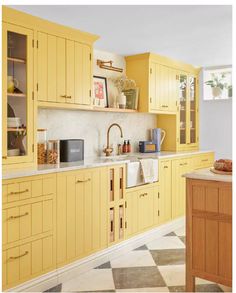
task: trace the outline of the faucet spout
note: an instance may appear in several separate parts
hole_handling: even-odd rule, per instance
[[[111,128],[114,126],[118,127],[120,130],[121,138],[123,138],[123,133],[122,129],[120,125],[116,123],[114,123],[110,125],[107,131],[107,145],[105,149],[104,150],[104,154],[105,152],[106,156],[110,156],[113,151],[113,148],[110,147],[110,141],[109,137]]]

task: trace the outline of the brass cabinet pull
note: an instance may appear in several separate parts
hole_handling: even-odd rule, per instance
[[[73,97],[71,96],[66,96],[66,98],[71,99]]]
[[[16,216],[11,216],[7,219],[10,220],[20,218],[26,216],[30,214],[27,212],[24,214],[23,214]]]
[[[64,98],[68,97],[66,95],[61,95],[60,97]]]
[[[25,193],[29,191],[29,189],[26,189],[26,190],[14,192],[11,192],[7,195],[13,195]]]
[[[27,255],[27,254],[30,252],[26,251],[24,253],[18,256],[12,257],[14,256],[10,257],[9,256],[9,260],[13,260],[18,259],[22,257]]]
[[[207,160],[209,159],[203,159],[200,161],[205,162],[209,161]]]
[[[7,159],[7,156],[2,156],[2,159]]]
[[[164,168],[168,168],[169,167],[165,165]]]
[[[148,193],[144,193],[139,195],[140,198],[146,196],[147,194]]]
[[[92,179],[89,178],[85,180],[77,180],[76,184],[77,183],[83,183],[88,182]]]
[[[185,164],[180,163],[180,166],[183,166]]]
[[[168,105],[163,105],[160,107],[167,108],[168,108]]]

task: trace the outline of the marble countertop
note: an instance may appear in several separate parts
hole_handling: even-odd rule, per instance
[[[202,169],[196,170],[192,172],[184,174],[183,177],[189,178],[191,179],[208,180],[217,181],[228,182],[232,182],[232,175],[226,175],[216,174],[210,171],[210,168],[205,168],[207,169]]]
[[[157,153],[133,153],[126,155],[115,156],[107,157],[95,157],[87,158],[83,161],[72,162],[68,163],[61,163],[56,165],[50,164],[39,165],[35,168],[31,167],[31,168],[18,169],[3,171],[2,175],[2,179],[10,179],[29,176],[47,174],[52,173],[56,173],[76,170],[88,168],[92,168],[106,166],[118,164],[123,164],[127,163],[131,161],[136,161],[139,159],[146,158],[165,159],[184,156],[189,156],[208,152],[212,152],[208,150],[204,150],[200,151],[193,151],[171,152],[167,152],[165,151]]]

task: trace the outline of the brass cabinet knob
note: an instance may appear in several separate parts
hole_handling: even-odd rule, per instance
[[[71,99],[73,97],[71,96],[66,96],[66,98]]]
[[[7,159],[7,156],[2,156],[2,159]]]
[[[66,95],[61,95],[60,97],[64,98],[68,97]]]

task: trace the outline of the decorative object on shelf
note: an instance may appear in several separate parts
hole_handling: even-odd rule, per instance
[[[107,84],[107,80],[105,77],[97,76],[93,76],[94,97],[94,106],[99,107],[105,108],[108,107],[108,99]]]
[[[222,67],[217,67],[205,68],[203,72],[203,84],[204,100],[219,100],[232,98],[232,70],[231,66],[226,66]]]
[[[122,76],[111,80],[112,81],[119,92],[118,100],[119,106],[120,104],[119,102],[122,97],[123,97],[122,92],[126,97],[126,107],[124,108],[136,110],[138,106],[138,98],[139,90],[136,86],[135,80],[129,79],[125,76]],[[121,108],[120,106],[118,107]]]
[[[118,99],[119,107],[121,109],[125,109],[126,107],[126,97],[124,93],[122,92],[121,92]]]
[[[100,68],[113,71],[119,72],[123,72],[123,69],[121,68],[116,67],[112,66],[113,62],[114,61],[109,60],[111,61],[107,61],[99,60],[98,58],[97,63],[97,64]],[[110,64],[108,65],[105,64]]]
[[[14,93],[14,89],[18,87],[19,85],[19,81],[15,78],[12,76],[8,76],[7,79],[7,92],[10,93]]]

